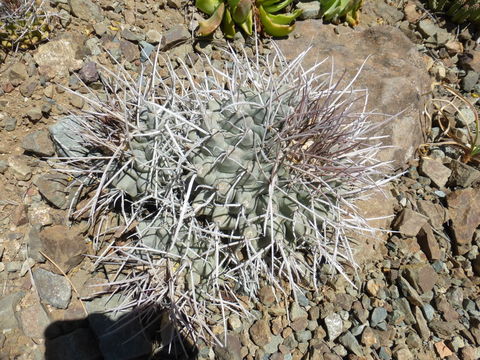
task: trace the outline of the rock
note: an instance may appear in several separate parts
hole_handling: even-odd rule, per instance
[[[460,161],[452,159],[449,165],[452,172],[448,182],[452,186],[459,186],[463,188],[467,188],[480,179],[480,171]]]
[[[393,350],[393,358],[396,360],[414,360],[414,356],[413,355],[408,348],[404,347],[400,347]]]
[[[191,38],[191,34],[185,26],[181,25],[176,25],[165,33],[160,44],[161,50],[165,51],[170,49],[176,46],[181,43],[186,41]]]
[[[418,31],[425,37],[428,38],[428,37],[432,37],[442,30],[442,29],[429,19],[425,19],[425,20],[420,21],[417,26]]]
[[[420,308],[416,306],[415,305],[414,309],[416,324],[415,326],[417,331],[420,335],[423,340],[427,341],[430,337],[431,333],[429,329],[426,321],[424,317]]]
[[[4,296],[0,297],[0,330],[6,330],[18,328],[18,324],[19,325],[15,316],[15,309],[17,305],[24,296],[24,292],[17,292]]]
[[[378,344],[378,339],[377,339],[375,331],[371,328],[366,326],[362,333],[361,339],[361,343],[367,347],[367,348],[372,346]]]
[[[30,98],[33,94],[38,85],[38,79],[31,79],[33,80],[29,80],[23,83],[19,88],[20,93],[23,97]]]
[[[435,185],[440,189],[444,187],[448,180],[451,174],[451,170],[439,161],[426,158],[422,158],[421,169],[422,174],[430,178]]]
[[[299,9],[303,10],[302,13],[299,18],[303,20],[310,19],[316,19],[320,17],[320,2],[318,1],[302,1],[298,3],[297,3],[296,7]]]
[[[55,274],[40,268],[33,271],[33,278],[35,282],[35,285],[41,300],[57,308],[66,309],[71,300],[71,285],[65,277]]]
[[[36,123],[40,120],[41,120],[43,116],[43,112],[41,107],[40,107],[37,106],[32,108],[27,111],[26,116],[32,123]]]
[[[408,237],[411,236],[416,236],[422,227],[427,223],[428,219],[423,215],[410,209],[404,208],[400,213],[394,221],[392,225],[393,229],[399,231],[403,235]]]
[[[441,259],[441,253],[439,245],[431,228],[429,224],[427,224],[422,227],[417,235],[417,241],[420,247],[425,254],[429,260],[437,260]]]
[[[33,305],[26,308],[22,309],[18,315],[19,321],[24,334],[30,338],[39,339],[44,339],[44,334],[46,329],[50,323],[50,320],[42,305],[39,302]]]
[[[36,53],[33,56],[36,63],[38,64],[40,73],[50,79],[54,78],[56,76],[60,78],[69,76],[69,72],[73,72],[77,70],[81,69],[83,63],[80,57],[81,53],[80,48],[84,41],[83,37],[76,35],[78,36],[71,36],[49,41],[39,46]]]
[[[41,195],[50,203],[56,207],[60,209],[66,209],[68,202],[68,191],[67,187],[68,183],[68,178],[65,174],[58,173],[48,174],[48,173],[41,176],[36,179],[35,183]]]
[[[458,63],[464,70],[469,71],[473,71],[479,73],[480,73],[480,51],[472,50],[468,50],[458,56]]]
[[[362,348],[359,344],[357,340],[351,333],[351,332],[347,331],[344,335],[340,336],[339,341],[346,348],[358,356],[362,356],[363,354]]]
[[[258,293],[259,298],[262,304],[267,305],[267,306],[272,304],[276,301],[274,292],[272,286],[271,286],[266,285],[261,287]]]
[[[39,130],[31,133],[24,137],[22,144],[23,149],[28,153],[32,153],[39,156],[53,156],[55,153],[54,147],[48,132],[44,130]]]
[[[428,292],[432,290],[438,278],[437,274],[430,264],[426,263],[420,263],[418,264],[406,265],[403,271],[405,278],[409,280],[413,287],[421,294]]]
[[[151,29],[147,31],[146,36],[146,42],[150,43],[148,44],[156,45],[160,43],[162,39],[162,35],[157,31],[153,29]]]
[[[5,172],[8,168],[8,163],[6,161],[0,160],[0,174],[4,174]]]
[[[268,321],[261,319],[255,322],[250,328],[249,332],[252,340],[256,345],[262,347],[266,345],[271,342],[272,338],[272,334],[269,326]]]
[[[436,296],[435,301],[436,309],[441,313],[442,313],[444,319],[448,322],[453,322],[459,319],[459,314],[453,307],[446,298],[442,295],[443,296],[437,297]]]
[[[123,57],[127,62],[133,62],[140,58],[140,52],[138,46],[134,44],[131,42],[123,40],[120,40],[120,50]]]
[[[329,337],[329,341],[332,341],[336,339],[343,331],[343,322],[339,314],[335,313],[331,313],[333,314],[328,315],[324,320],[327,331],[328,337]]]
[[[130,42],[138,43],[138,42],[146,40],[145,39],[145,35],[143,34],[135,33],[127,29],[125,29],[121,31],[121,34],[122,38]]]
[[[443,341],[439,341],[434,344],[437,353],[441,359],[445,358],[452,355],[453,353],[445,344]]]
[[[83,238],[75,228],[71,228],[61,225],[55,225],[42,229],[39,234],[43,253],[52,259],[61,268],[64,273],[67,273],[81,262],[88,251]]]
[[[15,62],[10,68],[9,72],[8,73],[8,78],[11,84],[15,87],[19,85],[29,77],[26,65],[22,62],[18,61],[20,62]]]
[[[273,336],[270,342],[264,346],[263,347],[264,352],[267,354],[272,354],[278,351],[278,348],[279,346],[284,340],[282,336],[276,335],[278,336]],[[311,337],[311,332],[310,334],[310,339]]]
[[[78,359],[78,360],[85,359],[102,359],[102,355],[98,346],[98,342],[95,336],[89,328],[78,328],[70,333],[50,339],[47,337],[45,345],[46,350],[45,353],[45,359],[53,360]]]
[[[13,156],[9,158],[8,157],[8,161],[9,167],[13,172],[16,179],[22,181],[27,181],[31,179],[32,173],[31,167],[29,165],[28,158],[24,156]]]
[[[430,79],[425,69],[424,60],[419,54],[414,44],[398,29],[388,26],[376,26],[363,30],[346,29],[339,35],[334,32],[336,25],[323,25],[321,20],[308,20],[297,23],[294,31],[288,39],[275,41],[288,60],[294,59],[307,48],[312,47],[311,51],[303,60],[304,66],[310,66],[332,56],[336,72],[335,80],[342,76],[345,82],[355,76],[367,57],[368,59],[355,82],[355,87],[369,90],[369,109],[377,109],[377,113],[390,114],[401,114],[382,126],[382,134],[390,137],[384,141],[384,145],[394,145],[389,149],[385,149],[380,152],[378,157],[383,160],[393,160],[393,166],[403,168],[414,155],[419,145],[423,143],[421,120],[419,115],[423,109],[423,94],[429,91]],[[331,72],[331,62],[326,62],[317,68],[319,73]],[[384,121],[384,117],[378,117],[376,121]]]
[[[377,307],[372,311],[371,315],[371,319],[370,324],[372,327],[376,327],[379,323],[383,322],[387,317],[387,312],[385,308],[381,307]]]
[[[242,321],[238,315],[230,315],[227,321],[230,328],[230,329],[236,333],[238,333],[242,331],[243,329],[243,325]]]
[[[300,306],[297,302],[292,302],[291,306],[290,307],[290,319],[292,322],[296,321],[300,319],[307,319],[308,317],[308,313],[302,308]]]
[[[308,330],[302,330],[304,331],[299,331],[295,332],[295,336],[296,340],[300,343],[304,343],[307,342],[312,339],[312,332]]]
[[[480,276],[480,254],[476,256],[476,257],[472,262],[472,266],[474,273],[478,276]]]
[[[472,92],[479,79],[479,74],[476,72],[472,71],[468,71],[466,75],[461,81],[461,85],[463,89],[466,92]]]
[[[23,262],[21,267],[20,274],[21,277],[25,276],[28,271],[36,264],[36,261],[32,258],[29,257]]]
[[[473,235],[476,229],[480,224],[480,193],[477,189],[467,188],[469,189],[458,190],[450,193],[447,197],[448,208],[452,223],[451,227],[453,231],[455,243],[456,252],[461,255],[466,254],[471,248]]]
[[[242,345],[240,339],[238,335],[228,334],[226,340],[226,345],[221,347],[216,345],[214,348],[215,358],[221,360],[241,360],[241,349]]]
[[[422,306],[423,302],[416,290],[409,284],[409,282],[402,277],[398,277],[398,285],[401,291],[411,304],[418,306]]]
[[[104,18],[102,14],[102,10],[100,6],[93,2],[89,0],[69,0],[71,12],[75,17],[79,18],[88,22],[95,20],[95,22],[102,22]]]
[[[409,2],[404,6],[404,10],[405,18],[409,23],[415,23],[421,18],[421,14],[416,10],[416,5],[413,3]]]
[[[82,67],[79,72],[79,76],[82,81],[87,85],[91,83],[99,80],[99,76],[96,63],[92,61],[90,61],[85,63]]]
[[[143,63],[147,61],[152,53],[155,49],[155,46],[145,41],[141,41],[139,45],[140,45],[140,61]]]
[[[447,210],[440,204],[429,201],[419,199],[417,201],[418,211],[424,216],[428,217],[429,221],[433,228],[438,229],[443,229],[443,224],[449,220],[449,215]]]
[[[13,117],[8,116],[4,119],[3,123],[4,127],[5,130],[10,132],[15,130],[17,125],[17,119]]]
[[[460,350],[462,360],[473,360],[478,359],[478,351],[474,348],[471,346],[469,346],[467,345]]]

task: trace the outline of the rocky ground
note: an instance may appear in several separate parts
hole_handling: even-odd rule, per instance
[[[128,359],[147,358],[153,346],[139,335],[135,326],[112,336],[108,334],[111,324],[121,322],[119,317],[86,316],[106,308],[107,297],[90,298],[93,285],[102,283],[108,275],[102,272],[92,273],[94,259],[82,255],[94,254],[92,241],[94,229],[88,227],[85,219],[71,225],[67,215],[69,200],[75,192],[69,177],[52,171],[56,164],[47,158],[55,155],[55,149],[47,129],[63,116],[85,108],[84,100],[67,89],[86,92],[81,81],[94,91],[100,88],[98,66],[110,67],[116,61],[135,73],[158,46],[173,59],[185,59],[194,68],[200,53],[218,61],[226,44],[221,38],[210,42],[192,40],[192,32],[199,17],[191,6],[179,0],[136,2],[115,2],[80,0],[52,0],[46,5],[55,15],[56,29],[50,41],[33,50],[5,55],[0,66],[0,326],[0,359]],[[408,171],[390,187],[391,196],[382,204],[393,209],[395,215],[384,224],[390,232],[378,238],[368,256],[358,257],[361,267],[352,285],[325,265],[319,292],[307,291],[297,295],[298,302],[276,297],[268,286],[261,288],[257,302],[250,303],[252,318],[231,316],[228,321],[228,347],[195,344],[199,359],[383,359],[454,359],[471,360],[480,358],[480,199],[478,164],[461,162],[459,148],[451,145],[422,147],[422,152],[395,154],[396,164]],[[406,79],[410,85],[423,76],[431,76],[424,92],[433,81],[444,82],[475,103],[480,95],[480,49],[474,29],[455,26],[431,14],[415,1],[384,2],[371,0],[364,5],[362,24],[354,30],[344,26],[326,26],[321,30],[339,36],[332,38],[330,47],[339,51],[334,41],[353,41],[357,34],[368,34],[380,48],[380,38],[396,37],[392,50],[367,49],[382,56],[379,63],[397,71],[374,97],[393,102],[382,112],[398,113],[404,105],[394,95],[386,100],[383,95]],[[474,123],[474,113],[464,106],[459,108],[464,117],[455,112],[448,114],[460,140],[465,141],[466,129]],[[310,26],[322,26],[320,20],[300,22],[292,39],[299,48],[313,44],[306,35]],[[432,124],[426,122],[423,142],[440,142],[442,130],[434,117]],[[423,135],[413,127],[395,132],[393,144]],[[238,36],[233,43],[235,48],[249,47],[249,42]],[[305,3],[307,17],[315,15],[315,3]],[[408,54],[394,49],[400,42],[408,43]],[[361,38],[351,52],[357,51],[365,38]],[[422,62],[404,62],[407,55]],[[267,51],[270,42],[265,41],[260,51]],[[413,113],[423,111],[418,101]],[[223,326],[216,326],[214,332],[223,333]],[[375,68],[367,71],[385,76]],[[326,42],[327,37],[319,36],[319,43]],[[157,353],[157,359],[167,358],[165,354]],[[120,300],[114,295],[109,304]],[[418,150],[420,140],[412,142]],[[393,53],[389,58],[382,51]]]

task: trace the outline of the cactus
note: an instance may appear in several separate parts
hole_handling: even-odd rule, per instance
[[[459,23],[470,22],[479,25],[480,23],[480,0],[428,0],[428,5],[432,10],[441,12],[445,12],[454,22]]]
[[[170,73],[165,81],[154,69],[151,78],[134,82],[128,74],[104,71],[103,79],[111,78],[111,84],[102,96],[92,99],[81,94],[92,107],[92,111],[69,118],[52,130],[52,137],[62,150],[78,181],[95,191],[76,213],[90,212],[92,223],[115,205],[124,217],[124,229],[136,228],[136,236],[117,246],[110,245],[98,255],[98,264],[118,265],[117,277],[110,283],[128,297],[130,306],[158,305],[169,310],[173,319],[182,323],[181,329],[195,338],[212,339],[211,327],[220,313],[224,320],[229,312],[249,312],[240,294],[254,299],[262,278],[281,291],[297,291],[303,286],[317,287],[321,264],[326,262],[343,274],[343,263],[355,264],[349,242],[352,235],[361,231],[372,232],[366,221],[356,213],[355,200],[388,180],[386,165],[375,158],[381,145],[372,133],[378,126],[368,122],[368,113],[354,111],[366,97],[365,92],[342,88],[331,80],[331,74],[315,74],[315,68],[304,70],[301,65],[305,53],[288,63],[275,48],[271,57],[251,59],[227,51],[228,60],[220,70],[206,60],[205,73],[194,73],[182,63],[182,78],[169,65]]]
[[[275,14],[289,5],[294,0],[258,0],[256,4],[251,0],[230,0],[223,2],[220,0],[196,0],[196,6],[203,12],[210,16],[210,18],[199,23],[199,29],[198,33],[201,37],[211,35],[220,25],[227,38],[233,38],[236,33],[236,28],[237,24],[247,35],[252,35],[254,23],[259,23],[255,19],[259,19],[264,32],[272,36],[279,37],[287,36],[294,29],[294,25],[289,25],[301,14],[302,10],[296,10],[292,13],[286,14]]]
[[[36,4],[35,0],[9,0],[0,3],[0,47],[10,50],[27,49],[35,46],[48,39],[51,29],[49,24],[47,15],[42,11],[41,7]]]
[[[357,25],[359,21],[359,10],[363,3],[363,0],[320,0],[321,12],[324,20],[333,22],[337,23],[341,21],[346,21],[352,26]]]

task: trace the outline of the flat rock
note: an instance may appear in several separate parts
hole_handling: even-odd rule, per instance
[[[50,203],[56,207],[60,209],[66,209],[68,202],[68,192],[67,188],[68,182],[68,177],[63,174],[59,173],[47,174],[49,173],[43,175],[36,179],[35,183],[41,195]]]
[[[228,334],[226,340],[225,346],[215,346],[214,348],[215,358],[221,360],[242,360],[241,354],[241,350],[242,344],[238,335]]]
[[[5,330],[18,328],[18,322],[15,316],[15,309],[20,300],[23,298],[24,294],[23,292],[18,292],[0,297],[0,330]]]
[[[429,221],[433,228],[438,229],[443,229],[443,224],[447,222],[449,218],[448,210],[440,204],[429,201],[419,199],[417,202],[418,211],[424,216],[428,217]]]
[[[416,236],[419,232],[422,227],[427,223],[428,219],[423,215],[410,209],[404,208],[400,213],[395,220],[392,225],[394,230],[396,230],[405,236]]]
[[[431,224],[425,224],[420,230],[416,237],[419,245],[422,250],[429,260],[437,260],[441,259],[441,252],[440,247],[430,225]]]
[[[54,156],[55,152],[54,146],[48,132],[44,130],[39,130],[31,133],[25,136],[22,141],[22,147],[27,153],[31,153],[35,155],[42,156]]]
[[[423,175],[431,179],[434,184],[439,188],[443,188],[447,182],[451,174],[451,170],[439,161],[427,158],[423,158],[421,164],[420,170]]]
[[[26,308],[25,308],[17,315],[23,331],[25,335],[31,338],[38,339],[44,339],[44,333],[50,323],[50,319],[44,309],[40,303],[35,304]]]
[[[336,339],[342,333],[343,329],[343,323],[342,319],[339,314],[335,313],[331,313],[333,314],[328,315],[324,320],[327,332],[329,339],[329,341],[332,341]]]
[[[83,63],[80,57],[79,47],[83,45],[83,38],[79,36],[69,36],[56,40],[52,40],[39,46],[36,52],[33,56],[35,61],[39,67],[39,73],[51,79],[56,76],[61,77],[68,77],[69,73],[80,69]]]
[[[428,92],[431,82],[423,59],[412,42],[399,29],[388,26],[377,26],[366,29],[344,29],[339,35],[335,33],[336,26],[323,24],[321,20],[308,20],[297,23],[294,31],[288,39],[275,41],[288,59],[293,59],[306,49],[311,47],[310,53],[304,58],[303,65],[309,66],[331,57],[335,67],[335,79],[339,79],[345,72],[344,83],[351,80],[364,65],[353,86],[362,89],[369,89],[369,102],[368,109],[375,109],[377,113],[390,114],[399,114],[392,120],[381,126],[378,135],[386,135],[390,137],[384,140],[385,145],[393,145],[393,148],[383,149],[379,154],[380,160],[393,161],[393,167],[405,168],[409,160],[413,159],[418,146],[425,141],[422,136],[422,125],[425,121],[420,118],[420,114],[423,109],[424,94]],[[318,73],[330,73],[332,62],[327,61],[318,68]],[[387,116],[378,116],[370,119],[381,122],[385,120]]]
[[[73,228],[69,228],[62,225],[57,225],[43,228],[39,234],[42,250],[50,258],[61,268],[63,272],[68,273],[70,270],[81,262],[87,250],[83,237]]]
[[[260,319],[255,322],[250,328],[249,332],[252,340],[256,345],[262,347],[270,343],[272,339],[272,335],[268,321],[264,320],[265,319]]]
[[[480,171],[472,167],[457,160],[452,159],[449,165],[452,172],[449,180],[449,184],[453,186],[459,186],[465,188],[467,188],[480,179]]]
[[[293,323],[294,322],[301,319],[307,319],[308,317],[308,313],[296,302],[292,302],[291,306],[290,307],[290,319]]]
[[[438,278],[437,274],[430,264],[426,263],[420,263],[418,264],[411,264],[404,266],[403,273],[405,277],[417,291],[421,294],[431,291],[436,283]]]
[[[469,188],[452,192],[447,197],[448,208],[452,223],[451,227],[453,231],[457,254],[463,255],[471,250],[473,235],[476,229],[480,224],[480,192],[476,189]]]
[[[57,308],[66,309],[71,300],[71,285],[65,277],[52,273],[40,268],[33,271],[33,276],[35,283],[35,285],[41,300]]]
[[[346,333],[339,338],[339,342],[349,350],[358,356],[362,356],[363,354],[362,348],[353,334],[349,331],[346,332]]]
[[[97,66],[95,62],[91,61],[85,63],[82,67],[79,72],[79,76],[82,81],[87,84],[94,82],[99,80],[99,74],[97,70]]]
[[[95,20],[95,22],[99,22],[103,21],[102,10],[100,6],[93,2],[89,0],[69,0],[70,8],[71,8],[71,12],[75,17],[79,18],[88,22]]]
[[[160,45],[162,50],[166,50],[170,49],[191,38],[191,35],[187,28],[183,25],[177,25],[172,28],[165,33],[163,35]]]
[[[8,77],[10,82],[13,86],[17,86],[19,85],[28,78],[28,74],[26,65],[22,62],[16,62],[16,63],[12,65],[8,73]]]
[[[24,156],[13,156],[8,158],[8,163],[9,167],[13,172],[14,175],[17,180],[26,181],[30,180],[32,176],[32,170],[30,166],[28,157]]]
[[[478,73],[480,73],[480,51],[476,50],[469,50],[459,55],[459,64],[464,70],[469,71],[474,71]]]

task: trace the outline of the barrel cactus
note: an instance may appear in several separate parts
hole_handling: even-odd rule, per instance
[[[52,28],[49,24],[47,15],[43,12],[41,7],[33,0],[10,0],[0,3],[0,47],[9,50],[28,49],[48,39]]]
[[[381,145],[372,132],[378,127],[368,120],[369,114],[362,111],[365,91],[352,90],[349,83],[343,89],[332,81],[331,74],[315,74],[315,68],[304,69],[301,65],[305,53],[293,61],[286,61],[275,48],[271,57],[251,59],[228,51],[222,69],[205,60],[205,73],[194,72],[183,63],[177,72],[171,64],[168,78],[162,79],[155,69],[149,79],[141,77],[134,82],[129,75],[104,71],[104,80],[109,75],[112,82],[103,95],[95,99],[87,98],[93,111],[64,119],[51,129],[52,136],[79,182],[94,191],[77,211],[90,213],[92,221],[113,207],[120,210],[124,224],[120,229],[131,236],[116,245],[112,243],[98,254],[98,263],[118,266],[117,278],[111,284],[129,297],[131,306],[159,305],[171,311],[172,319],[183,322],[182,329],[195,336],[211,339],[210,327],[224,320],[230,311],[249,313],[245,298],[255,299],[260,283],[266,281],[281,291],[301,291],[302,286],[317,287],[322,264],[327,263],[342,273],[344,264],[355,264],[348,240],[360,231],[374,231],[356,211],[355,200],[387,181],[386,164],[375,159]]]
[[[428,5],[432,10],[446,13],[454,22],[459,23],[470,22],[479,25],[480,23],[480,0],[428,0]]]

